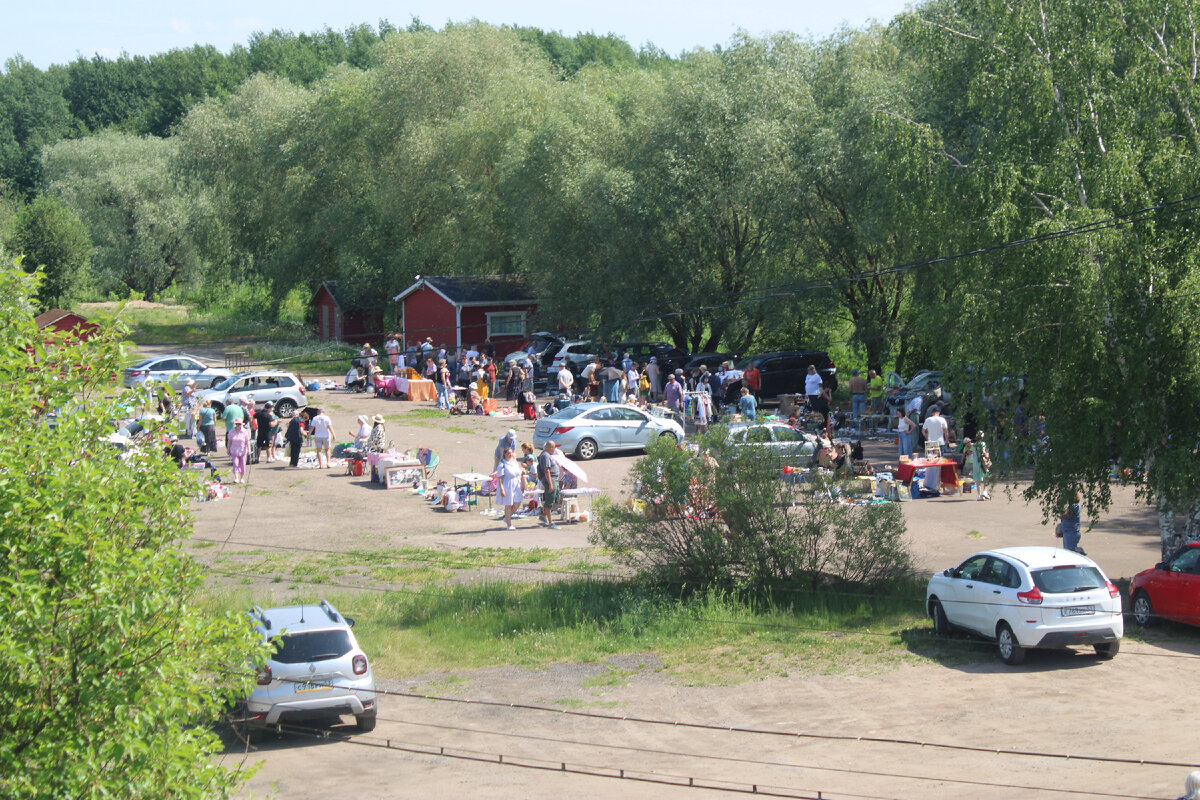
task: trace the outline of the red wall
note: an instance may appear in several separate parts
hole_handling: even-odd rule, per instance
[[[405,346],[423,341],[427,336],[431,337],[435,346],[445,346],[449,349],[454,349],[456,342],[455,319],[455,308],[429,287],[422,287],[404,299],[403,304]]]
[[[325,341],[336,338],[340,327],[340,340],[359,345],[369,341],[374,345],[381,344],[387,332],[383,330],[383,311],[367,311],[355,310],[341,313],[340,326],[335,320],[340,309],[331,294],[322,285],[311,302],[316,308],[316,323],[319,339]],[[322,317],[322,309],[327,309],[326,316]]]
[[[482,344],[487,337],[487,314],[491,312],[514,312],[523,311],[527,312],[527,316],[532,314],[536,307],[535,303],[521,305],[485,306],[472,306],[463,308],[461,316],[462,328],[462,344],[466,346]],[[505,336],[501,337],[493,337],[493,343],[518,343],[525,340],[527,336]]]

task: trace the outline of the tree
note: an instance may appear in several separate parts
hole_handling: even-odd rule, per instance
[[[18,212],[13,224],[13,231],[8,247],[22,257],[27,269],[42,268],[45,277],[40,284],[38,296],[44,307],[67,304],[86,282],[91,246],[86,230],[77,216],[59,200],[44,195],[36,198]]]
[[[110,378],[125,358],[120,334],[109,326],[87,343],[65,334],[46,341],[34,322],[30,301],[36,290],[35,278],[12,264],[0,268],[0,334],[7,345],[0,354],[0,411],[11,428],[0,444],[0,551],[3,555],[0,601],[8,611],[0,640],[0,796],[28,798],[225,798],[247,773],[224,769],[213,757],[220,746],[212,726],[226,703],[249,693],[254,665],[265,663],[263,645],[243,617],[209,618],[190,605],[203,580],[198,567],[179,547],[191,529],[187,501],[196,486],[153,445],[127,459],[104,441],[121,402],[112,398]]]
[[[42,71],[19,56],[6,60],[4,72],[0,76],[0,182],[5,182],[23,193],[32,193],[40,184],[40,153],[43,146],[70,134],[74,128],[74,122],[62,91],[67,81],[66,71],[60,67]]]

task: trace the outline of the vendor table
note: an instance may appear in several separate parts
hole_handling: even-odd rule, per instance
[[[436,392],[434,382],[429,380],[422,380],[394,377],[394,392],[406,394],[411,401],[432,401],[436,399]]]
[[[452,477],[455,482],[454,487],[457,493],[460,484],[469,487],[468,496],[468,505],[477,504],[478,485],[486,481],[491,480],[492,476],[479,473],[470,472],[466,473],[453,474]],[[491,505],[491,497],[489,494],[489,508]]]
[[[588,487],[589,488],[566,489],[561,491],[563,500],[559,508],[561,522],[570,522],[570,501],[575,503],[575,513],[577,516],[580,511],[578,507],[578,498],[587,497],[587,520],[592,520],[592,498],[601,492],[600,488]]]
[[[900,483],[910,483],[917,469],[927,469],[927,476],[929,475],[928,468],[935,467],[941,468],[935,473],[940,479],[940,483],[957,488],[957,467],[954,461],[947,459],[928,460],[924,459],[916,459],[909,462],[897,464],[897,477]],[[937,488],[936,484],[932,485],[927,477],[926,485],[932,488]]]

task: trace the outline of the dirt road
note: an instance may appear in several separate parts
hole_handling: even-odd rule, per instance
[[[1101,662],[1090,653],[1033,653],[1023,667],[1004,668],[983,645],[967,657],[940,658],[902,650],[888,663],[827,676],[803,671],[729,687],[676,685],[658,671],[652,657],[620,661],[622,678],[613,685],[594,679],[610,665],[559,664],[543,670],[493,669],[464,673],[457,684],[429,674],[382,681],[382,688],[547,706],[555,713],[392,697],[382,697],[379,728],[343,741],[344,727],[334,727],[330,741],[269,737],[249,759],[265,763],[248,790],[261,795],[275,785],[281,797],[556,797],[582,794],[602,797],[727,796],[728,792],[687,787],[689,777],[699,784],[817,797],[978,798],[1067,797],[1031,787],[1050,787],[1093,796],[1176,797],[1188,769],[858,741],[859,736],[1047,753],[1197,763],[1186,706],[1200,638],[1174,627],[1143,642],[1127,641],[1115,661]],[[337,470],[290,470],[283,462],[252,467],[249,485],[224,502],[196,504],[197,538],[222,542],[224,554],[266,546],[381,549],[407,544],[434,547],[585,547],[589,531],[585,523],[548,531],[527,520],[513,533],[476,513],[441,514],[405,490],[388,491]],[[926,570],[941,569],[984,547],[1055,542],[1038,509],[998,492],[992,502],[950,498],[909,502],[903,506],[917,561]],[[441,475],[488,468],[497,439],[511,426],[522,440],[531,438],[532,423],[508,419],[430,416],[406,402],[320,391],[310,401],[330,411],[339,438],[346,438],[358,413],[383,414],[396,447],[433,446],[442,457]],[[1116,507],[1084,537],[1083,544],[1111,575],[1128,577],[1158,559],[1157,533],[1150,511],[1120,492]],[[831,740],[705,730],[564,715],[563,710],[851,737]],[[607,457],[584,464],[593,485],[619,494],[632,457]],[[653,778],[681,786],[582,775],[560,769]],[[391,741],[391,746],[482,759],[478,761],[376,748]],[[868,445],[868,457],[891,456],[889,444]],[[552,767],[550,772],[506,764],[513,761]],[[225,759],[234,763],[243,757],[232,749]],[[204,560],[214,547],[195,551]]]

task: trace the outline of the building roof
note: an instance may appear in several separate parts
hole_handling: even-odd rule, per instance
[[[74,317],[81,323],[87,323],[87,318],[77,313],[61,309],[50,309],[36,317],[35,320],[39,329],[43,329],[60,321],[68,317]]]
[[[400,301],[422,288],[428,287],[455,306],[520,304],[535,302],[535,298],[520,277],[499,275],[479,276],[432,276],[418,277],[415,283],[394,297],[394,301]]]
[[[326,289],[338,307],[344,311],[357,310],[374,310],[381,309],[383,304],[378,298],[361,287],[342,280],[326,280],[321,282],[310,301],[310,306],[314,303],[322,287]]]

